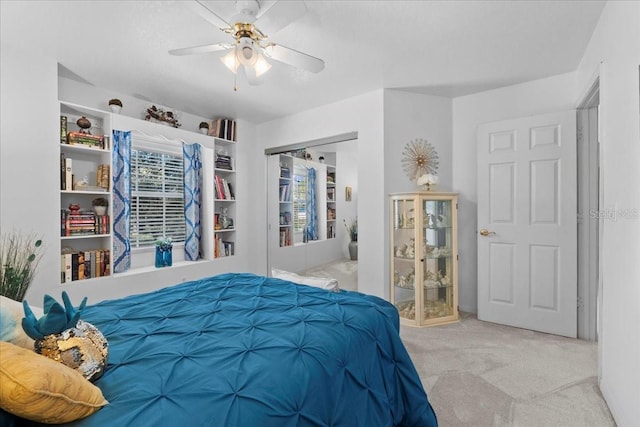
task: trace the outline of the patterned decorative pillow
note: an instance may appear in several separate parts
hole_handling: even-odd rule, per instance
[[[273,267],[271,273],[272,277],[297,283],[321,288],[330,291],[338,292],[340,290],[336,279],[330,278],[303,276],[290,272],[274,268]]]
[[[6,342],[0,342],[0,408],[10,413],[26,419],[43,423],[56,424],[69,422],[83,418],[92,414],[108,403],[99,388],[92,384],[76,371],[60,363],[31,351]]]
[[[34,349],[34,340],[27,335],[24,331],[21,323],[24,316],[24,311],[22,303],[0,295],[0,341],[10,342],[18,346],[32,350]],[[32,307],[35,315],[41,317],[43,313],[42,309],[38,308]]]

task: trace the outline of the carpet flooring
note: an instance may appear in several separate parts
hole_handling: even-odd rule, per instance
[[[424,329],[401,325],[401,336],[418,371],[441,426],[516,426],[601,427],[616,425],[599,390],[597,382],[597,343],[567,338],[479,321],[473,314],[463,314],[461,322]]]

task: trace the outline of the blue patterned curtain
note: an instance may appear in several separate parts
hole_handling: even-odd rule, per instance
[[[113,179],[113,248],[114,252],[112,258],[113,272],[118,273],[126,271],[130,268],[131,262],[130,229],[131,203],[131,131],[125,131],[113,130],[113,148],[112,157]]]
[[[313,168],[308,168],[306,202],[306,214],[307,218],[306,237],[306,241],[318,240],[318,222],[316,198],[316,170]]]
[[[185,230],[185,259],[193,261],[198,260],[201,256],[200,250],[201,238],[201,223],[200,219],[202,176],[201,145],[197,144],[183,144],[184,196]]]

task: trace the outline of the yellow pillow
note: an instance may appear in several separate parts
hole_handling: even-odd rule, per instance
[[[87,380],[77,371],[51,359],[7,342],[0,342],[0,407],[10,413],[34,421],[53,424],[69,422],[89,416],[108,403],[103,396],[101,390]]]

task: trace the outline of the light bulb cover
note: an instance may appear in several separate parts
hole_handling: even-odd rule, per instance
[[[221,62],[232,72],[236,75],[240,62],[238,59],[237,51],[238,47],[237,46],[232,49],[226,54],[220,58]]]
[[[257,77],[258,77],[267,72],[272,67],[271,65],[262,54],[258,53],[257,59],[253,67],[255,71]]]

